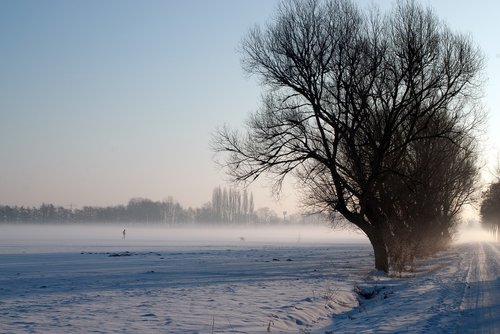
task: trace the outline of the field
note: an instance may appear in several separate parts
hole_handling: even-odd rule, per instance
[[[461,243],[433,258],[420,261],[415,271],[399,277],[389,276],[372,271],[373,257],[370,245],[359,235],[334,233],[321,228],[262,229],[244,228],[227,231],[217,228],[211,230],[127,227],[126,239],[121,238],[122,227],[105,228],[56,226],[50,227],[16,226],[0,225],[0,333],[7,333],[305,333],[393,333],[397,332],[442,333],[467,332],[500,333],[500,248],[498,243],[488,242]]]

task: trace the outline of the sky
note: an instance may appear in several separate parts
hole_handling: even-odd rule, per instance
[[[246,75],[241,68],[238,44],[252,26],[265,23],[272,14],[277,2],[272,0],[167,0],[163,1],[97,0],[78,1],[52,0],[0,0],[0,205],[38,206],[45,202],[66,207],[99,206],[126,204],[130,198],[141,197],[159,201],[171,196],[185,207],[199,207],[210,200],[213,188],[217,186],[230,186],[227,176],[214,163],[209,141],[216,128],[225,124],[239,129],[250,113],[258,108],[261,91],[257,79]],[[423,4],[432,6],[438,15],[454,30],[470,34],[484,52],[486,61],[483,105],[489,116],[482,140],[482,157],[486,182],[496,166],[500,150],[500,19],[500,2],[493,0],[484,1],[420,0]],[[272,198],[264,180],[251,186],[256,206],[297,212],[296,189],[286,186],[280,199]],[[394,1],[373,0],[382,9],[390,8]]]

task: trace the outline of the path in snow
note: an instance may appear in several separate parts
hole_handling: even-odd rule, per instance
[[[331,325],[314,332],[317,333],[345,333],[349,332],[366,333],[500,333],[500,245],[496,243],[472,243],[457,245],[433,258],[417,262],[416,272],[405,278],[397,278],[380,275],[369,277],[360,285],[359,290],[378,292],[373,299],[360,299],[360,306],[349,312],[334,316]]]
[[[464,295],[463,303],[460,308],[463,315],[463,326],[468,332],[481,333],[500,333],[500,301],[500,253],[499,244],[487,243],[480,243],[474,250],[466,260],[468,267],[467,281],[468,285]]]

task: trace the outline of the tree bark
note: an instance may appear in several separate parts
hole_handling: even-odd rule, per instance
[[[375,263],[375,268],[386,273],[390,272],[389,271],[389,259],[387,247],[385,242],[383,238],[380,234],[380,232],[375,231],[367,235],[372,246],[374,251]]]

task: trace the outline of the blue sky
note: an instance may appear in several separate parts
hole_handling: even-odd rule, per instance
[[[67,206],[125,204],[131,197],[145,197],[160,201],[170,195],[186,206],[200,206],[210,199],[213,187],[224,184],[225,175],[215,167],[208,144],[211,134],[217,126],[227,123],[235,127],[241,126],[248,114],[259,106],[260,89],[254,78],[247,78],[241,69],[239,55],[236,50],[241,39],[252,25],[265,22],[272,14],[276,1],[265,0],[89,1],[50,1],[0,0],[0,192],[0,204],[33,206],[46,202]],[[498,18],[500,4],[495,1],[480,2],[437,0],[430,4],[454,30],[470,33],[484,51],[487,61],[484,105],[490,116],[484,143],[484,160],[495,164],[500,147],[499,125],[500,93],[500,25]],[[288,188],[280,202],[271,200],[266,189],[257,184],[252,187],[258,205],[294,211],[294,193]],[[387,9],[393,1],[372,1]]]

